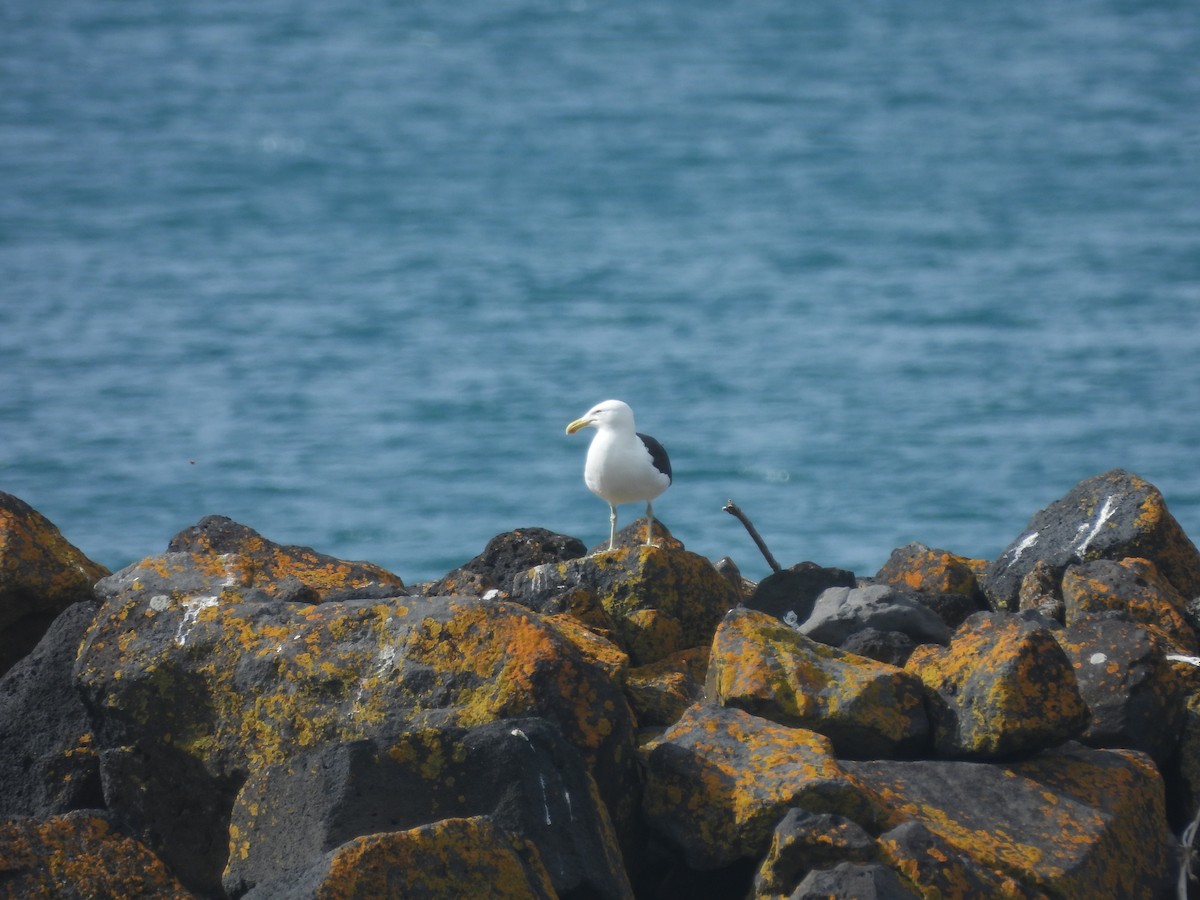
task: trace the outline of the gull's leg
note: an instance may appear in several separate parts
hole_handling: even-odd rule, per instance
[[[652,546],[652,531],[653,521],[652,501],[647,501],[647,533],[646,546]]]
[[[615,547],[615,536],[617,517],[617,512],[615,504],[610,503],[610,536],[609,551],[613,550]]]

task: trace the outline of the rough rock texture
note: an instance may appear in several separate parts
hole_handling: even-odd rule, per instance
[[[929,731],[920,679],[903,670],[817,643],[764,613],[736,607],[726,615],[714,637],[706,688],[708,699],[782,724],[811,729],[829,737],[839,757],[864,758],[910,755],[926,747]]]
[[[680,651],[654,663],[629,670],[624,680],[624,691],[640,727],[665,727],[676,723],[689,706],[702,699],[709,658],[709,649],[705,647]]]
[[[871,900],[920,900],[921,896],[894,871],[880,864],[840,863],[832,869],[811,871],[792,894],[789,900]]]
[[[103,807],[98,763],[87,714],[73,681],[74,658],[80,643],[98,608],[92,602],[75,603],[57,617],[33,652],[12,667],[0,681],[0,818],[8,816],[46,817],[78,809]]]
[[[908,635],[894,631],[882,631],[872,628],[866,628],[852,634],[841,643],[840,648],[846,652],[865,657],[897,667],[903,668],[917,645]]]
[[[1200,596],[1200,554],[1168,510],[1159,489],[1133,474],[1117,469],[1079,482],[1064,497],[1034,515],[1020,536],[990,565],[984,583],[985,592],[997,609],[1016,610],[1022,579],[1042,560],[1058,575],[1071,563],[1099,559],[1145,558],[1153,561],[1161,573],[1185,598]]]
[[[978,863],[953,844],[918,821],[909,821],[881,835],[878,840],[879,858],[913,885],[921,897],[968,898],[1025,898],[1029,900],[1044,897],[1041,892],[1023,885],[1013,878]]]
[[[490,540],[481,554],[449,573],[425,592],[432,596],[465,595],[483,596],[490,591],[497,591],[506,596],[512,593],[513,578],[536,566],[585,556],[586,549],[581,540],[537,527],[528,527],[500,534]]]
[[[914,818],[976,862],[1054,896],[1144,898],[1155,897],[1167,870],[1170,841],[1166,831],[1162,781],[1147,756],[1133,751],[1103,751],[1072,745],[1005,765],[950,761],[882,762],[844,762],[844,769],[877,796],[895,826]]]
[[[1147,752],[1160,765],[1166,762],[1174,750],[1184,720],[1185,686],[1160,644],[1145,628],[1117,618],[1092,616],[1079,619],[1055,635],[1074,667],[1078,689],[1090,712],[1089,725],[1078,737],[1082,742],[1098,747],[1123,747]]]
[[[78,811],[42,819],[18,818],[0,822],[0,896],[15,898],[54,898],[58,900],[90,900],[94,898],[153,897],[174,900],[191,900],[192,896],[145,846],[119,832],[108,815],[95,811]]]
[[[812,562],[803,562],[768,575],[759,583],[744,604],[747,608],[757,610],[773,616],[789,625],[796,626],[808,619],[818,598],[825,590],[836,587],[852,588],[856,586],[854,573],[843,569],[822,567]]]
[[[949,593],[972,596],[979,593],[974,568],[970,560],[945,550],[932,548],[918,543],[911,543],[892,552],[888,559],[875,576],[876,581],[910,589],[922,593],[944,594]]]
[[[507,832],[525,837],[536,849],[556,893],[562,897],[627,898],[632,896],[613,828],[581,756],[551,723],[541,719],[518,719],[467,729],[442,727],[413,731],[383,743],[375,739],[323,745],[275,767],[252,773],[234,805],[230,826],[230,858],[224,880],[227,892],[238,897],[253,887],[253,897],[277,897],[320,857],[355,838],[412,828],[444,818],[484,817]]]
[[[944,550],[932,548],[918,543],[912,543],[894,551],[875,577],[876,582],[890,585],[902,592],[913,592],[918,600],[938,614],[950,629],[956,629],[969,615],[988,608],[976,574],[980,563]]]
[[[940,755],[992,758],[1054,746],[1081,732],[1087,722],[1088,711],[1077,689],[1073,667],[1049,630],[1010,614],[978,613],[964,623],[947,649],[930,644],[918,648],[907,662],[907,670],[919,676],[931,692],[930,712],[935,746]]]
[[[684,649],[708,644],[721,617],[735,602],[733,589],[706,558],[681,550],[635,545],[559,563],[538,566],[514,581],[513,600],[538,611],[559,611],[559,598],[583,586],[594,593],[616,629],[616,638],[635,666],[651,663]]]
[[[858,787],[845,776],[826,737],[805,729],[783,727],[736,709],[696,705],[657,739],[642,749],[647,775],[643,806],[646,822],[696,870],[718,869],[739,859],[760,856],[767,851],[775,825],[794,806],[810,811],[839,813],[857,821],[872,820],[872,811]]]
[[[1022,578],[1018,593],[1018,609],[1022,611],[1039,611],[1062,623],[1065,615],[1061,586],[1062,572],[1056,570],[1043,560],[1038,560]]]
[[[325,856],[292,889],[269,895],[270,900],[371,900],[378,898],[404,898],[408,900],[444,900],[448,898],[488,897],[497,900],[558,900],[555,891],[534,847],[526,841],[501,829],[485,817],[447,819],[404,831],[382,833],[355,838]]]
[[[815,814],[802,809],[791,809],[775,828],[769,849],[755,876],[754,893],[756,900],[789,896],[809,871],[830,868],[844,862],[864,863],[873,862],[878,854],[875,839],[857,823],[844,817],[827,813]]]
[[[642,547],[646,542],[646,518],[642,517],[633,521],[618,531],[615,537],[614,549]],[[661,549],[670,550],[685,550],[683,542],[676,538],[667,526],[656,515],[653,528],[653,545]],[[608,541],[604,540],[588,551],[588,556],[608,551]]]
[[[1183,543],[1115,550],[1101,560],[1038,561],[1020,580],[1021,614],[980,614],[962,621],[949,647],[918,646],[902,672],[813,642],[769,615],[735,607],[737,573],[722,573],[663,534],[664,547],[644,548],[635,522],[616,551],[516,571],[541,553],[510,533],[443,585],[476,597],[407,596],[399,578],[367,563],[345,563],[303,548],[282,547],[227,519],[210,518],[176,537],[168,551],[101,580],[98,595],[61,613],[36,649],[0,679],[0,797],[11,820],[0,826],[0,897],[196,896],[211,900],[473,896],[719,900],[746,896],[1151,897],[1176,873],[1165,826],[1183,830],[1200,801],[1200,660],[1182,650],[1200,622],[1200,602],[1181,585]],[[982,575],[979,562],[910,545],[882,572],[901,586],[879,584],[953,623],[970,598],[950,589]],[[914,638],[860,621],[840,644],[904,660]],[[1075,548],[1089,553],[1114,526],[1122,504],[1102,490]],[[934,714],[937,744],[910,744],[895,709],[915,696]],[[798,724],[816,708],[831,739]],[[1163,533],[1152,502],[1138,529]],[[799,578],[829,577],[810,564],[789,571]],[[981,760],[930,760],[937,751]],[[501,597],[507,578],[522,606]],[[1058,743],[1073,733],[1096,747]]]
[[[918,643],[948,643],[952,630],[928,607],[898,592],[891,585],[875,584],[860,588],[832,588],[825,591],[817,598],[810,616],[799,625],[799,630],[815,640],[834,646],[842,644],[855,632],[870,628],[880,631],[895,631],[908,635]]]
[[[371,563],[343,561],[305,547],[275,544],[250,528],[221,516],[209,516],[170,539],[167,554],[149,557],[110,576],[95,586],[102,601],[117,595],[173,598],[228,595],[242,597],[253,591],[261,597],[307,603],[366,597],[385,598],[406,594],[401,578]]]
[[[618,824],[631,818],[636,804],[632,717],[618,686],[549,625],[523,607],[473,598],[408,598],[301,604],[201,596],[178,600],[137,591],[111,599],[98,616],[82,648],[75,672],[95,728],[106,800],[190,887],[217,891],[228,848],[227,826],[233,800],[248,772],[284,763],[294,753],[326,743],[399,735],[415,727],[475,726],[505,718],[535,716],[553,720],[583,756]]]
[[[34,648],[57,615],[73,603],[94,600],[93,585],[108,573],[107,569],[92,561],[66,540],[55,525],[23,501],[12,495],[0,491],[0,676]]]
[[[1132,621],[1139,623],[1160,637],[1170,652],[1195,655],[1200,649],[1196,634],[1186,615],[1186,601],[1160,574],[1153,563],[1145,559],[1127,558],[1119,561],[1103,559],[1070,566],[1064,573],[1061,586],[1067,624],[1087,615],[1112,611],[1127,614]]]

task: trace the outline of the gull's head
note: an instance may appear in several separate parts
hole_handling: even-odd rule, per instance
[[[625,402],[618,400],[606,400],[596,405],[583,416],[573,421],[566,426],[566,434],[572,434],[586,427],[593,427],[598,429],[615,428],[626,428],[632,433],[634,429],[634,419],[632,410]]]

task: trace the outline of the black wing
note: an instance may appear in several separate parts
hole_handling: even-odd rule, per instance
[[[650,453],[653,465],[659,471],[667,476],[670,481],[672,478],[672,470],[667,452],[661,443],[649,435],[636,433]]]

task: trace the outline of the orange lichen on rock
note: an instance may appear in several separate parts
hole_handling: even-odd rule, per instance
[[[105,897],[147,897],[184,899],[193,897],[171,874],[160,860],[143,845],[117,832],[105,814],[81,811],[39,820],[20,818],[0,822],[0,895],[15,898]]]
[[[577,649],[586,658],[603,669],[616,684],[624,683],[629,667],[629,656],[604,635],[587,627],[583,622],[569,614],[546,615],[542,620],[554,629]]]
[[[394,574],[372,563],[340,560],[307,547],[277,544],[248,527],[221,516],[210,516],[172,537],[166,554],[141,561],[125,573],[127,583],[140,570],[152,576],[149,580],[177,580],[189,574],[194,582],[211,584],[211,594],[231,589],[252,589],[268,596],[317,602],[369,588],[379,592],[390,591],[397,595],[406,593],[402,580]]]
[[[580,751],[603,792],[615,822],[625,823],[636,809],[633,719],[623,694],[604,667],[586,657],[554,627],[523,607],[473,598],[401,598],[302,605],[280,601],[177,600],[139,595],[111,600],[96,618],[81,650],[75,675],[89,703],[113,724],[98,736],[102,747],[136,745],[150,755],[188,759],[221,786],[248,770],[281,764],[294,753],[323,744],[370,737],[399,728],[441,724],[468,727],[510,717],[543,717],[556,723],[568,741]]]
[[[708,648],[691,648],[676,653],[650,664],[631,669],[624,679],[624,692],[641,727],[664,727],[675,723],[691,705],[702,697],[709,656]]]
[[[313,888],[313,900],[358,900],[370,897],[428,898],[489,897],[498,900],[553,900],[557,895],[535,847],[527,841],[504,832],[486,817],[448,819],[410,830],[358,837],[328,854],[326,868]]]
[[[813,729],[831,738],[840,756],[863,758],[912,753],[924,747],[929,731],[921,680],[904,670],[815,642],[764,613],[737,607],[726,615],[714,638],[706,689],[710,699],[723,705],[736,707],[783,724]]]
[[[1125,612],[1132,619],[1160,637],[1172,652],[1193,655],[1200,651],[1200,641],[1185,614],[1186,600],[1159,571],[1152,561],[1140,558],[1126,558],[1119,561],[1097,560],[1069,567],[1063,576],[1062,587],[1067,624],[1085,615],[1110,611]]]
[[[1154,897],[1167,864],[1169,835],[1165,829],[1162,779],[1147,757],[1136,752],[1094,750],[1078,746],[1049,752],[1009,765],[941,761],[844,763],[845,768],[889,810],[889,820],[897,825],[914,818],[976,862],[1058,897]]]
[[[956,633],[948,649],[931,644],[916,648],[905,668],[920,677],[932,693],[930,707],[935,747],[944,756],[996,757],[1054,746],[1080,732],[1087,724],[1088,710],[1078,691],[1073,666],[1048,630],[1008,614],[979,613],[971,617]]]
[[[1200,596],[1200,552],[1167,508],[1165,499],[1158,489],[1141,479],[1136,479],[1145,492],[1135,523],[1143,537],[1130,546],[1126,556],[1140,556],[1152,559],[1169,582],[1185,597]]]
[[[925,898],[994,898],[998,900],[1034,900],[1047,896],[1040,891],[1023,884],[1013,877],[991,869],[972,859],[960,849],[919,821],[910,821],[878,837],[878,851],[880,859],[907,879]]]
[[[875,576],[875,580],[895,586],[926,593],[953,593],[972,596],[978,592],[977,572],[986,562],[974,561],[950,552],[917,544],[912,544],[894,551],[889,559]]]
[[[794,806],[817,812],[836,812],[858,821],[871,820],[873,813],[863,794],[839,766],[828,738],[808,730],[782,726],[735,709],[695,705],[661,736],[641,749],[648,773],[642,808],[648,824],[681,851],[692,868],[717,869],[738,859],[759,856],[767,850],[775,824]]]
[[[616,639],[629,654],[634,665],[648,664],[685,648],[707,645],[719,620],[736,601],[734,590],[706,558],[681,549],[636,545],[598,553],[586,557],[536,567],[514,583],[514,596],[523,595],[521,602],[538,609],[547,598],[564,596],[582,587],[593,592],[616,631]]]
[[[62,609],[74,602],[93,598],[92,588],[96,581],[108,574],[108,570],[87,558],[81,551],[66,540],[56,526],[27,504],[12,495],[0,492],[0,601],[0,630],[7,625],[13,614],[28,604],[48,604]]]
[[[37,511],[13,495],[0,492],[0,675],[32,650],[57,615],[75,602],[95,600],[93,588],[98,580],[109,574],[107,569],[91,560],[65,539],[57,527]]]

